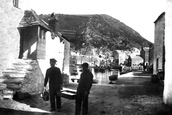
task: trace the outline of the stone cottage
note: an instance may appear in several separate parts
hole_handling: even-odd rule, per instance
[[[36,13],[35,11],[31,10],[32,11],[26,10],[24,14],[24,16],[19,24],[18,28],[20,35],[20,47],[19,58],[22,59],[45,59],[45,55],[46,51],[45,52],[46,37],[45,35],[47,31],[51,31],[51,30],[45,22],[43,22]]]
[[[18,27],[20,34],[20,47],[19,58],[22,59],[29,59],[38,60],[43,73],[44,75],[47,68],[48,66],[49,68],[49,59],[51,58],[55,58],[58,62],[57,61],[57,65],[62,71],[62,72],[69,75],[69,58],[69,54],[70,44],[68,39],[62,36],[61,32],[55,33],[54,32],[55,29],[52,27],[37,15],[35,11],[31,10],[26,10],[24,16],[21,21]]]
[[[6,92],[10,92],[10,94],[2,94],[11,99],[11,94],[17,90],[18,96],[25,96],[20,94],[25,94],[34,95],[42,93],[43,87],[44,75],[46,70],[49,66],[49,58],[56,58],[58,61],[57,66],[61,68],[62,73],[68,76],[69,74],[69,58],[70,44],[68,39],[66,38],[59,32],[54,33],[53,29],[37,15],[35,11],[31,10],[27,10],[20,8],[22,2],[17,0],[2,0],[0,4],[1,15],[0,22],[1,23],[0,32],[1,37],[0,42],[0,91]],[[68,82],[68,79],[64,81]],[[9,91],[4,91],[6,89]],[[23,98],[25,97],[20,97]]]
[[[139,56],[143,59],[143,63],[142,61],[143,64],[143,67],[144,71],[148,71],[152,73],[153,59],[153,46],[151,45],[146,47],[141,47],[140,54],[137,56]]]

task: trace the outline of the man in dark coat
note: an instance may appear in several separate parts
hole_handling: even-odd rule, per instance
[[[81,74],[78,86],[77,88],[76,99],[75,115],[80,115],[81,113],[81,105],[82,107],[82,115],[86,115],[88,112],[88,97],[90,90],[92,86],[93,78],[93,74],[89,71],[88,66],[89,66],[88,63],[84,63],[82,64],[83,72]]]
[[[51,111],[55,111],[56,107],[55,109],[55,103],[59,112],[60,110],[61,112],[61,96],[60,98],[57,94],[58,91],[59,93],[62,87],[62,78],[60,69],[57,67],[55,67],[56,61],[55,59],[50,59],[50,64],[51,66],[48,70],[47,68],[44,84],[44,89],[46,86],[48,81],[49,81],[49,85],[50,99],[51,107]]]

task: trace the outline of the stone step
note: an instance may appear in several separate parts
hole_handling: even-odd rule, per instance
[[[24,78],[26,74],[15,73],[15,74],[6,74],[5,72],[4,76],[7,76],[8,75],[10,79],[11,78],[13,77],[14,79],[14,77],[18,78],[19,76],[19,78],[23,77]]]
[[[22,74],[27,72],[25,71],[20,71],[7,69],[2,72],[4,73],[21,73]]]
[[[3,92],[3,94],[14,94],[14,91],[9,89],[4,89]]]
[[[13,64],[12,62],[12,65],[17,66],[26,66],[30,64],[26,63],[18,63],[14,62]]]
[[[13,77],[15,78],[10,78],[4,81],[3,83],[8,84],[13,83],[17,84],[21,84],[24,80],[24,77]]]
[[[12,62],[21,63],[29,63],[35,60],[29,59],[17,59]]]
[[[25,60],[21,59],[23,60],[17,60],[12,63],[12,64],[17,66],[18,64],[18,66],[23,65],[23,66],[33,64],[37,64],[37,60]]]
[[[16,70],[16,69],[12,67],[10,68],[5,69],[8,70],[13,70],[11,71]]]
[[[11,70],[12,71],[11,72],[24,73],[30,73],[30,69],[29,71],[30,68],[23,68],[21,69],[15,68],[15,70]],[[4,71],[10,72],[10,70],[7,69]],[[32,68],[31,67],[31,69],[32,69]]]
[[[6,85],[6,87],[0,86],[2,90],[0,91],[7,89],[5,88],[12,90],[16,92],[20,92],[21,93],[20,96],[24,98],[28,96],[26,95],[33,95],[40,94],[42,91],[43,87],[42,83],[43,85],[44,76],[43,76],[39,67],[38,62],[37,60],[19,60],[21,59],[14,61],[11,66],[4,71],[2,73],[3,78],[5,78],[5,81],[4,79],[0,80]],[[13,98],[9,95],[5,95],[7,96],[3,98]]]
[[[2,77],[0,77],[0,83],[2,83],[6,81],[6,78]]]
[[[1,90],[0,96],[1,98],[6,100],[7,99],[11,99],[12,101],[13,97],[14,91],[13,91],[9,89],[5,88],[2,92]]]
[[[16,68],[14,69],[20,71],[23,70],[23,71],[28,70],[29,71],[33,69],[32,66],[27,64],[28,65],[12,65],[13,68]]]
[[[14,67],[8,68],[4,71],[11,71],[14,72],[12,71],[16,72],[14,71],[19,72],[26,72],[27,73],[30,68],[30,67],[25,67],[21,66],[23,67]],[[31,69],[32,69],[33,68],[31,68]]]
[[[11,84],[7,84],[7,88],[15,91],[18,90],[20,90],[22,86],[23,85],[19,84],[9,83]]]
[[[7,88],[7,85],[3,83],[0,83],[0,91],[2,91]]]
[[[3,99],[6,99],[4,100],[8,99],[12,100],[13,98],[13,94],[5,94],[4,96],[3,94]]]
[[[2,72],[3,76],[8,78],[9,76],[9,78],[12,77],[25,77],[25,76],[27,73],[23,71],[10,70],[6,70]]]
[[[14,68],[19,71],[19,70],[28,71],[32,71],[33,69],[32,65],[37,65],[38,64],[37,60],[31,60],[27,59],[27,60],[22,59],[19,59],[15,60],[12,64],[12,68]]]

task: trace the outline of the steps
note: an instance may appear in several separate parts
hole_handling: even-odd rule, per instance
[[[42,93],[43,89],[44,76],[43,75],[39,66],[39,64],[37,60],[29,60],[17,59],[12,63],[10,67],[3,71],[0,77],[0,108],[4,108],[14,110],[26,111],[37,112],[50,113],[48,112],[37,108],[33,108],[36,103],[36,105],[39,104],[43,105],[45,104],[43,100],[39,95]]]
[[[13,96],[16,92],[17,91],[21,89],[22,88],[22,84],[24,81],[25,77],[29,74],[32,69],[32,65],[31,67],[30,62],[33,60],[26,60],[18,59],[13,63],[12,64],[10,68],[8,68],[2,72],[2,76],[0,76],[0,97],[3,99],[13,99]]]

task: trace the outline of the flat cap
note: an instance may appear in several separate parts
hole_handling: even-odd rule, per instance
[[[56,59],[52,58],[51,57],[50,62],[52,62],[56,63],[58,61]]]
[[[80,66],[85,67],[87,67],[88,69],[89,64],[88,63],[84,63]]]

